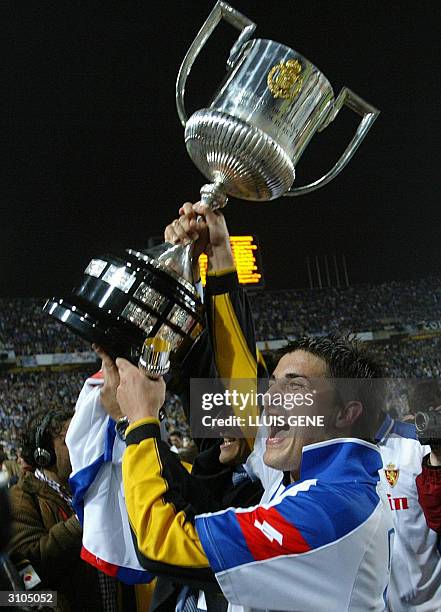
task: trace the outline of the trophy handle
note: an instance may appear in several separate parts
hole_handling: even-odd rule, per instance
[[[288,190],[283,196],[294,196],[303,195],[321,188],[335,178],[348,163],[378,116],[380,111],[369,104],[348,88],[343,87],[324,122],[319,128],[319,132],[326,128],[335,118],[344,105],[363,117],[359,124],[356,133],[342,155],[332,169],[326,174],[315,182]]]
[[[256,27],[256,24],[226,3],[218,0],[187,52],[180,68],[176,84],[176,102],[178,114],[182,124],[185,127],[188,117],[185,108],[184,99],[186,82],[196,58],[199,54],[208,39],[220,21],[224,19],[229,23],[241,31],[240,35],[231,49],[227,63],[228,68],[231,70],[234,66],[240,54],[243,44],[250,38]]]

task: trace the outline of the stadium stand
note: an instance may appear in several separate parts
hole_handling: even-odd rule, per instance
[[[20,434],[26,421],[27,415],[45,406],[48,410],[61,407],[68,408],[73,408],[86,378],[98,368],[96,366],[87,370],[79,369],[69,371],[53,370],[42,370],[29,372],[21,371],[5,371],[0,374],[0,443],[9,453],[18,446]],[[167,425],[168,429],[179,429],[186,435],[189,431],[179,397],[168,392],[166,400]]]
[[[441,377],[441,278],[432,278],[422,280],[336,288],[256,292],[250,295],[258,340],[268,344],[266,355],[271,358],[271,342],[307,334],[344,333],[357,333],[370,338],[369,349],[383,360],[388,377],[396,378]],[[0,372],[0,444],[10,451],[16,446],[20,430],[29,412],[44,405],[48,408],[61,404],[73,406],[84,381],[98,366],[93,362],[77,366],[52,363],[51,368],[29,368],[31,355],[80,353],[86,355],[90,349],[89,345],[40,312],[44,299],[0,299],[0,348],[5,356],[11,348],[15,360],[13,364],[4,364],[4,370]],[[168,418],[167,429],[180,429],[186,436],[188,429],[179,396],[168,393],[166,407]],[[397,385],[389,405],[398,417],[408,412],[407,392]]]
[[[27,299],[0,299],[0,345],[13,346],[17,355],[32,355],[46,353],[55,353],[85,351],[90,350],[88,344],[49,318],[42,311],[42,307],[45,301],[43,298],[31,298]]]
[[[361,285],[342,288],[331,288],[280,291],[263,291],[252,294],[251,299],[258,340],[269,340],[290,335],[376,331],[392,326],[405,332],[408,327],[427,321],[441,320],[441,277],[432,277],[416,281],[392,282],[376,285]],[[0,299],[0,343],[13,345],[17,355],[31,355],[41,353],[71,352],[88,350],[87,344],[61,327],[40,311],[45,299]]]
[[[269,340],[290,335],[299,335],[319,333],[335,333],[377,331],[391,325],[406,332],[408,326],[416,325],[424,321],[441,319],[441,277],[433,277],[416,281],[392,282],[376,285],[362,285],[339,288],[310,289],[255,293],[251,300],[258,340]]]

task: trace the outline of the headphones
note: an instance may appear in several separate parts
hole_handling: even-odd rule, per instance
[[[35,438],[35,449],[33,457],[38,467],[45,468],[56,463],[56,457],[53,449],[47,449],[43,447],[43,438],[46,432],[46,430],[51,420],[56,413],[56,410],[50,410],[43,419],[36,431]]]

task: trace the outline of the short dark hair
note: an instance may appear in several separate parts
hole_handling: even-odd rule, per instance
[[[330,376],[334,378],[358,378],[362,379],[371,378],[382,378],[384,374],[382,367],[378,361],[370,354],[360,342],[349,336],[326,335],[321,337],[304,337],[294,341],[289,342],[286,346],[278,350],[277,353],[279,359],[284,355],[298,350],[302,350],[318,356],[326,362]]]
[[[363,412],[357,420],[353,428],[353,435],[372,442],[375,435],[380,413],[384,411],[384,405],[386,393],[383,368],[379,361],[357,340],[348,336],[327,335],[320,337],[305,337],[292,341],[276,352],[279,359],[289,353],[301,350],[312,354],[322,359],[326,364],[329,378],[333,378],[338,396],[347,400],[351,399],[362,402]]]
[[[31,415],[28,420],[20,440],[21,444],[21,455],[25,461],[33,467],[37,467],[34,455],[36,448],[36,441],[37,431],[47,414],[47,410],[39,410]],[[44,432],[41,439],[41,445],[53,455],[53,438],[60,434],[64,424],[68,420],[73,417],[73,410],[66,409],[62,408],[54,411]]]

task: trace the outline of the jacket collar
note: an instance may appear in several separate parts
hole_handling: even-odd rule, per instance
[[[412,439],[417,441],[417,431],[414,423],[404,422],[391,418],[389,414],[386,414],[383,422],[375,436],[375,441],[379,444],[386,444],[388,438],[393,437]]]
[[[355,438],[340,438],[309,445],[303,448],[300,480],[319,479],[323,481],[342,482],[368,482],[375,485],[379,479],[378,471],[382,468],[382,460],[379,450],[374,444]]]
[[[375,436],[375,442],[382,442],[390,434],[394,427],[395,422],[388,413],[386,414],[384,419],[382,423]]]
[[[54,490],[45,482],[38,480],[33,473],[29,472],[23,475],[16,486],[21,486],[23,491],[32,495],[37,495],[40,497],[52,500],[56,500],[61,503],[69,507],[68,503]]]

